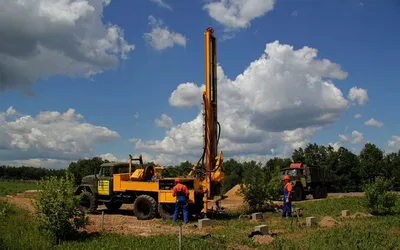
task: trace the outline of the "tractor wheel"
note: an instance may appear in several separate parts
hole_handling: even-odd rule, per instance
[[[118,209],[122,206],[122,202],[108,202],[106,203],[105,204],[105,205],[110,212],[114,212],[118,211]]]
[[[301,186],[296,186],[294,189],[294,193],[292,197],[293,199],[293,201],[299,201],[303,200],[303,190]]]
[[[90,213],[94,213],[97,209],[97,205],[96,200],[93,194],[85,190],[83,191],[82,192],[83,196],[81,200],[80,201],[80,208],[85,212]]]
[[[134,204],[133,204],[135,216],[136,216],[138,220],[149,220],[155,218],[157,213],[157,203],[155,199],[148,195],[139,195],[135,200]]]
[[[325,187],[324,185],[322,188],[322,193],[321,191],[322,195],[322,198],[327,198],[328,194],[326,185]]]
[[[158,211],[162,219],[167,220],[169,220],[173,218],[174,208],[175,210],[175,204],[171,203],[160,203],[158,206]]]
[[[317,185],[313,194],[313,198],[316,199],[320,199],[322,196],[322,189],[318,184],[318,187]]]

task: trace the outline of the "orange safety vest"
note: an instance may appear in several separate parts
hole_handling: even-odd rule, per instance
[[[184,185],[180,183],[179,183],[175,185],[173,189],[173,196],[176,197],[177,197],[177,201],[186,201],[187,197],[189,196],[189,192],[188,188]]]

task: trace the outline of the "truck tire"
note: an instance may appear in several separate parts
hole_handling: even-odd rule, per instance
[[[134,209],[135,216],[136,216],[138,220],[149,220],[155,218],[157,213],[157,203],[155,199],[148,195],[139,195],[135,200],[133,205]]]
[[[171,203],[160,203],[158,206],[158,211],[161,218],[165,220],[169,220],[173,218],[174,208],[175,210],[175,204]]]
[[[96,200],[93,194],[85,190],[82,191],[83,196],[81,200],[80,201],[80,207],[82,211],[92,214],[92,213],[96,212],[97,208],[97,205]]]
[[[326,185],[325,187],[324,185],[322,188],[322,198],[327,198],[328,194]]]
[[[105,203],[105,205],[110,212],[115,212],[119,210],[119,209],[122,205],[122,203],[120,202],[109,202]]]
[[[318,185],[317,187],[316,185],[313,195],[313,199],[320,199],[322,196],[322,188]]]
[[[294,188],[294,192],[292,196],[292,200],[295,201],[299,201],[303,200],[303,190],[301,186],[297,186]]]

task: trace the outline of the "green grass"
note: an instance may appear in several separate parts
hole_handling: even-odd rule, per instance
[[[191,235],[184,235],[183,242],[183,249],[235,249],[227,246],[246,246],[258,249],[309,249],[313,250],[336,249],[400,249],[400,215],[380,216],[352,219],[343,219],[339,217],[342,209],[349,209],[351,213],[368,211],[363,207],[363,197],[347,197],[343,198],[328,199],[295,204],[295,206],[304,208],[303,216],[300,221],[305,221],[306,216],[315,216],[318,221],[325,216],[331,216],[340,222],[339,226],[331,228],[312,227],[314,228],[297,227],[293,221],[280,219],[280,213],[264,213],[266,222],[254,223],[246,219],[238,219],[238,214],[234,213],[231,219],[216,220],[216,227],[205,230],[204,234],[209,232],[212,236],[206,239]],[[125,236],[113,234],[82,236],[72,241],[65,242],[58,246],[52,246],[49,240],[36,229],[34,221],[29,217],[27,213],[6,203],[0,203],[0,249],[72,249],[96,250],[105,249],[178,249],[178,240],[177,235],[169,235],[146,237]],[[267,246],[254,243],[248,236],[254,227],[262,223],[268,225],[273,233],[278,233],[274,238],[273,244]],[[396,207],[400,212],[400,196]],[[163,223],[172,223],[168,221]]]
[[[0,196],[12,195],[23,192],[27,190],[36,190],[40,189],[40,186],[37,184],[33,182],[17,181],[0,181]]]

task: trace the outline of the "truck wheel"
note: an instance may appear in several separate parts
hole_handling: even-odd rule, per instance
[[[90,213],[94,213],[97,209],[97,205],[96,200],[93,194],[87,191],[83,191],[82,193],[83,195],[82,199],[80,201],[80,208],[85,212]]]
[[[294,189],[294,195],[291,197],[293,197],[293,201],[299,201],[303,200],[303,190],[300,186],[296,186]]]
[[[322,188],[320,186],[316,186],[316,187],[313,194],[313,198],[316,199],[320,199],[322,196]]]
[[[175,204],[169,203],[160,203],[158,206],[158,211],[162,219],[167,220],[169,220],[173,218],[174,208],[175,210]]]
[[[324,186],[322,188],[322,198],[327,198],[328,194],[327,192],[327,188],[328,187]]]
[[[105,205],[110,212],[114,212],[118,210],[122,205],[122,203],[120,202],[108,202],[106,203],[105,204]]]
[[[157,213],[157,203],[154,198],[148,195],[139,195],[135,200],[134,204],[133,204],[135,216],[136,216],[138,220],[147,220],[155,218],[155,217]]]

